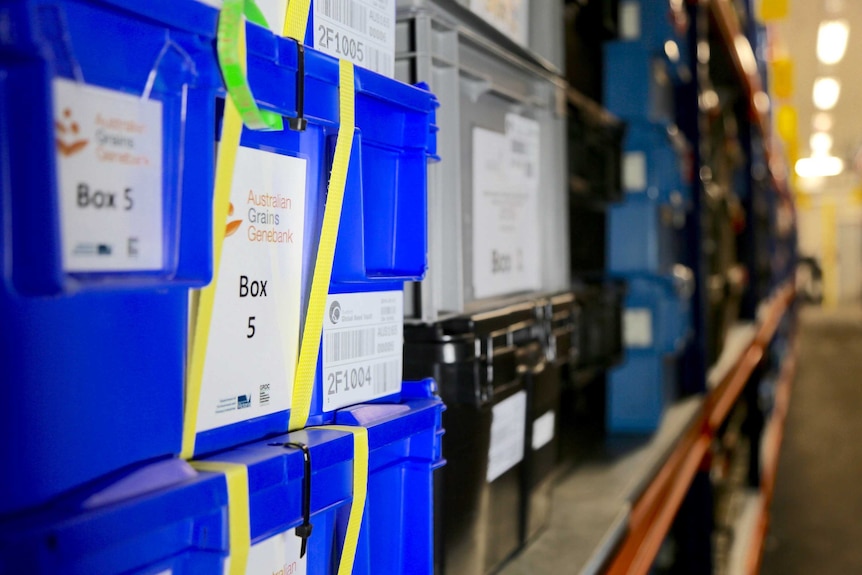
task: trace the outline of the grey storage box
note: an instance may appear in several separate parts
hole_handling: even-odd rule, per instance
[[[470,313],[499,306],[508,299],[531,294],[562,291],[570,287],[568,207],[566,169],[565,83],[556,75],[492,41],[458,16],[464,9],[451,3],[405,0],[398,5],[396,36],[396,78],[411,83],[426,82],[439,99],[440,107],[437,114],[439,163],[429,167],[428,213],[429,231],[428,273],[424,281],[405,290],[405,315],[430,322],[451,314]]]

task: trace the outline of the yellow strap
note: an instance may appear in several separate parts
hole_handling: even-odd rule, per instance
[[[245,465],[236,463],[212,461],[193,461],[192,466],[199,471],[216,472],[224,473],[226,478],[228,497],[229,545],[229,575],[245,575],[251,542],[248,477],[248,470]]]
[[[348,575],[352,573],[364,511],[367,491],[368,471],[368,457],[369,453],[367,428],[339,425],[328,425],[314,428],[317,429],[328,429],[351,433],[354,439],[353,476],[353,494],[346,533],[337,575]]]
[[[311,0],[288,0],[288,4],[283,31],[283,36],[294,39],[300,43],[304,43],[306,33],[309,10]]]
[[[182,448],[181,455],[182,459],[191,459],[194,453],[198,412],[206,352],[207,348],[222,250],[229,207],[232,182],[237,151],[239,147],[242,125],[241,117],[230,97],[225,100],[222,135],[219,145],[216,168],[213,222],[213,259],[214,265],[212,282],[200,291],[195,317],[186,382],[186,390]]]
[[[348,167],[350,159],[355,126],[354,109],[354,72],[353,63],[339,59],[339,118],[340,122],[331,172],[318,252],[314,269],[306,319],[301,341],[299,356],[292,395],[289,432],[304,428],[308,420],[318,358],[326,301],[328,295],[336,242],[341,215]]]

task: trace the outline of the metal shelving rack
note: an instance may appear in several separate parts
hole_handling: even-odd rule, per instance
[[[720,384],[706,394],[699,414],[686,429],[647,489],[633,505],[627,533],[606,570],[608,574],[644,574],[649,571],[696,474],[701,468],[713,440],[764,354],[793,298],[794,292],[790,285],[779,290],[767,304],[753,340],[742,352]],[[766,467],[770,472],[763,474],[764,490],[770,493],[774,483],[775,455]],[[776,411],[771,424],[782,426],[787,400],[787,392],[783,391],[783,412]],[[795,361],[790,357],[788,363],[795,366]],[[773,446],[777,455],[778,443]],[[780,442],[780,434],[773,440]]]
[[[610,438],[559,483],[551,527],[501,571],[506,575],[545,572],[552,556],[554,565],[569,564],[573,573],[644,574],[650,572],[675,520],[700,481],[709,481],[710,451],[735,405],[746,400],[746,388],[762,362],[783,318],[792,311],[795,290],[790,279],[776,288],[758,308],[755,321],[738,324],[728,336],[722,356],[710,370],[695,366],[704,380],[704,392],[679,400],[667,410],[660,429],[649,439],[638,444]],[[752,47],[741,26],[730,0],[688,0],[691,12],[699,11],[718,34],[748,108],[751,128],[760,134],[768,171],[768,186],[778,197],[790,197],[782,157],[772,149],[769,102]],[[757,573],[769,521],[769,511],[792,382],[796,369],[795,337],[791,336],[790,350],[780,367],[774,407],[762,434],[752,439],[761,456],[754,514],[742,572]],[[711,501],[700,501],[702,514],[711,513]],[[699,224],[692,231],[699,234]]]

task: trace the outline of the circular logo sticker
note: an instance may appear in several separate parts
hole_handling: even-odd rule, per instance
[[[341,308],[340,304],[337,300],[332,302],[329,311],[329,316],[330,320],[333,324],[337,324],[340,320],[341,316]]]

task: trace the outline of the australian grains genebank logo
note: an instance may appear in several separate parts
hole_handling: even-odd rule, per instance
[[[242,226],[243,221],[247,220],[248,224],[245,235],[250,242],[261,243],[294,244],[294,232],[290,229],[283,230],[278,229],[285,216],[279,212],[292,210],[292,201],[290,197],[279,194],[256,193],[253,189],[249,189],[246,198],[247,211],[245,219],[229,219],[234,216],[235,207],[232,201],[228,210],[228,220],[225,230],[225,237],[233,236]]]
[[[239,228],[242,223],[243,219],[236,219],[234,220],[229,220],[226,225],[225,237],[229,237],[235,233]],[[232,202],[230,202],[228,210],[228,217],[232,217],[234,214],[234,206]]]
[[[62,111],[62,118],[55,120],[55,127],[56,135],[55,139],[57,148],[60,154],[67,157],[75,154],[81,151],[90,141],[80,137],[80,126],[72,117],[72,113],[71,109],[67,107]]]

